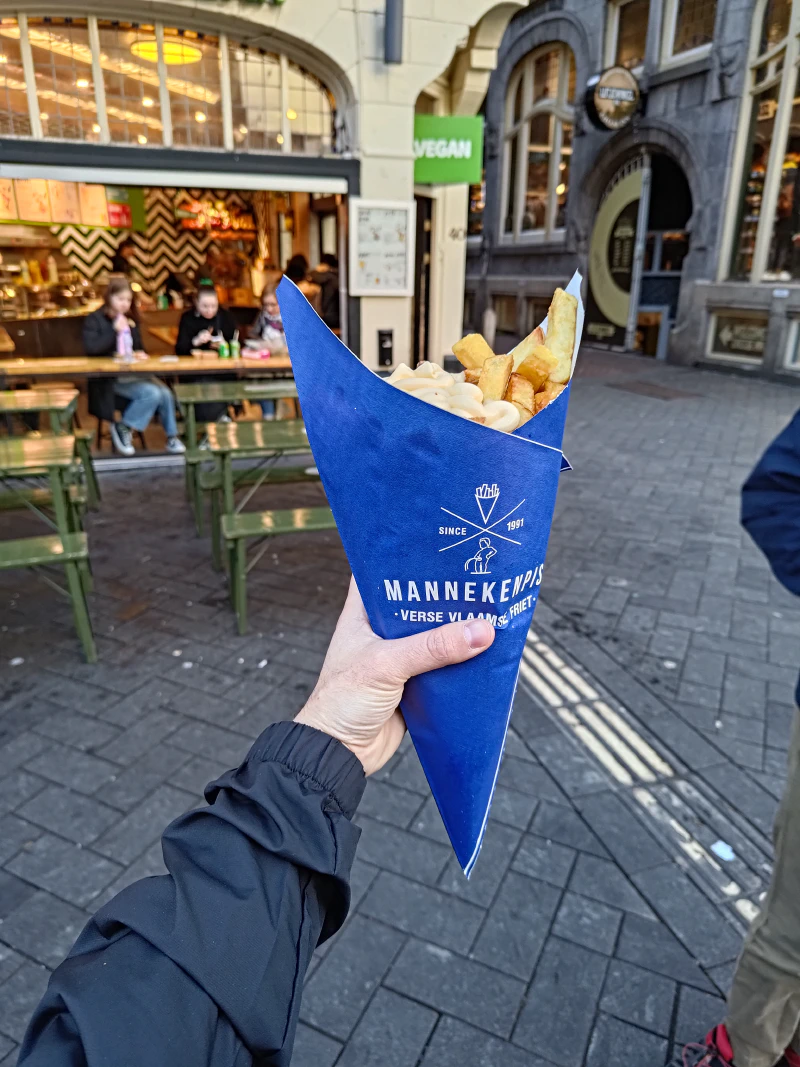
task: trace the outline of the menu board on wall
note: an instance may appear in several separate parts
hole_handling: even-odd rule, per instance
[[[55,180],[48,180],[48,186],[52,219],[53,223],[64,224],[77,224],[81,223],[80,203],[77,184],[73,182],[67,182]]]
[[[51,214],[49,201],[47,180],[42,179],[15,180],[16,201],[20,219],[34,223],[51,223]]]
[[[412,296],[414,288],[413,274],[415,235],[415,203],[402,201],[377,201],[350,198],[350,291],[352,295]]]
[[[5,221],[18,219],[18,214],[14,189],[14,184],[12,179],[4,178],[0,178],[0,220]]]
[[[79,183],[79,190],[80,210],[82,223],[87,226],[104,227],[109,227],[108,210],[105,185]]]

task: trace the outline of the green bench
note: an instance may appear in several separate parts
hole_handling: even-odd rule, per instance
[[[267,550],[270,538],[285,534],[335,529],[335,522],[330,508],[326,507],[304,508],[228,514],[222,516],[221,524],[222,534],[228,550],[231,599],[237,618],[239,634],[245,634],[247,626],[247,612],[246,587],[247,575]],[[247,540],[257,538],[266,541],[253,558],[247,562]]]
[[[52,508],[53,500],[52,491],[48,488],[32,488],[24,487],[0,492],[0,512],[5,512],[28,509],[38,512],[43,508]],[[70,485],[67,489],[68,515],[71,531],[76,532],[80,531],[82,523],[82,516],[87,504],[88,495],[87,489],[80,485]]]
[[[71,600],[76,628],[88,662],[95,663],[97,656],[86,599],[90,578],[88,569],[89,557],[87,539],[85,533],[73,533],[60,536],[56,534],[8,541],[0,541],[0,571],[10,569],[35,569],[51,566],[64,566],[68,588],[65,590],[43,572],[38,575],[54,589]]]

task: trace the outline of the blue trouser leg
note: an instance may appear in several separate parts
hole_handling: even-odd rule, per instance
[[[176,436],[177,430],[174,403],[170,390],[158,381],[132,381],[118,380],[115,385],[115,393],[131,401],[125,409],[123,418],[126,425],[135,430],[144,431],[158,410],[166,436]]]
[[[272,415],[274,416],[275,412],[275,400],[261,400],[259,402],[263,416]]]

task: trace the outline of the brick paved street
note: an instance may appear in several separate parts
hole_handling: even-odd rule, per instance
[[[318,952],[307,981],[294,1067],[662,1067],[682,1041],[698,1039],[719,1016],[740,940],[769,874],[769,830],[780,792],[800,649],[800,606],[780,590],[738,525],[739,485],[762,448],[800,404],[800,392],[778,385],[588,353],[573,391],[565,451],[576,469],[563,478],[540,601],[525,658],[511,735],[482,855],[469,883],[457,868],[414,752],[408,745],[369,785],[357,817],[363,832],[353,876],[353,907],[345,928]],[[32,578],[13,571],[0,580],[0,1064],[9,1063],[48,976],[93,910],[131,880],[162,871],[159,836],[168,820],[197,803],[206,782],[239,759],[266,724],[295,714],[313,684],[346,587],[348,570],[335,533],[279,541],[251,576],[251,634],[236,638],[224,586],[209,564],[209,542],[194,537],[179,470],[103,477],[103,510],[88,520],[96,581],[92,610],[101,658],[97,667],[82,664],[65,605]],[[266,491],[263,506],[320,502],[321,490],[309,485]],[[2,519],[12,537],[29,531],[27,518]]]

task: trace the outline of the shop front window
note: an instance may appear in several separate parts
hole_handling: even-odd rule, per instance
[[[341,150],[336,141],[336,105],[333,93],[316,76],[277,51],[255,48],[194,29],[111,19],[31,16],[26,20],[0,17],[0,136],[40,136],[49,139],[200,149],[218,149],[322,155]],[[23,68],[30,61],[35,79],[31,86]]]
[[[712,45],[716,12],[717,0],[667,0],[665,15],[664,60],[681,59],[699,49],[707,49]]]
[[[485,208],[486,195],[485,174],[485,168],[482,172],[481,182],[469,186],[468,223],[467,236],[479,237],[483,232],[483,216]]]
[[[32,56],[42,135],[47,138],[85,141],[98,140],[97,113],[92,72],[92,54],[89,42],[87,20],[75,18],[28,18],[28,35]]]
[[[98,28],[109,136],[112,142],[145,145],[162,145],[163,131],[159,94],[159,78],[157,66],[157,46],[152,25],[143,25],[99,19]]]
[[[167,86],[169,93],[173,141],[176,146],[198,148],[206,147],[223,148],[223,133],[219,45],[218,38],[168,27],[164,31],[164,60],[168,71]]]
[[[627,2],[610,5],[608,11],[609,25],[610,53],[607,57],[607,66],[620,65],[632,70],[642,65],[644,61],[649,12],[649,0],[627,0]]]
[[[22,61],[17,20],[13,18],[2,18],[0,22],[0,133],[5,136],[30,136],[31,131],[25,78]]]
[[[735,278],[770,282],[800,280],[800,73],[797,68],[800,55],[797,38],[788,34],[791,12],[788,0],[772,0],[766,5],[761,25],[754,27],[761,53],[751,65],[748,104],[743,110],[743,119],[747,124],[747,147],[733,236],[731,274]]]
[[[574,62],[571,51],[561,43],[542,47],[524,59],[512,77],[507,98],[503,231],[512,240],[538,236],[549,237],[566,226],[566,205],[572,142],[573,109],[570,102],[574,88]]]

